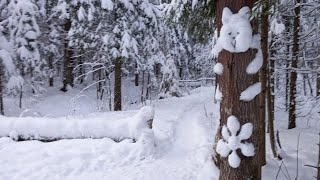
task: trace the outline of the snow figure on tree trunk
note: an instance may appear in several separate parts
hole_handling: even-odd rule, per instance
[[[250,48],[257,48],[256,40],[260,37],[252,35],[253,31],[250,22],[250,11],[249,7],[244,7],[240,9],[238,13],[234,14],[227,7],[223,9],[222,18],[222,26],[220,31],[220,35],[215,46],[213,50],[213,55],[218,58],[218,54],[224,49],[230,52],[246,52]]]
[[[175,96],[176,97],[180,97],[181,95],[179,91],[179,88],[177,80],[177,71],[176,66],[172,57],[169,53],[166,58],[166,62],[163,71],[163,76],[162,81],[160,86],[160,90],[159,99],[163,99],[169,97]]]
[[[253,151],[255,151],[254,147],[252,143],[243,142],[243,141],[248,139],[251,137],[252,133],[253,127],[252,123],[247,123],[242,126],[240,130],[240,123],[239,123],[238,119],[234,116],[230,116],[227,121],[227,127],[224,125],[222,129],[222,135],[223,139],[219,139],[216,150],[221,156],[222,157],[228,157],[228,161],[230,166],[234,168],[240,167],[239,166],[241,162],[241,161],[236,151],[240,149],[242,154],[247,157],[249,157],[254,156],[255,152]],[[239,130],[239,134],[236,134]]]
[[[213,50],[214,56],[218,57],[219,53],[224,49],[232,53],[243,53],[247,51],[251,48],[257,50],[255,57],[244,70],[247,75],[253,75],[258,73],[262,65],[262,53],[260,43],[260,35],[252,35],[253,31],[250,22],[250,7],[242,7],[237,14],[233,14],[229,8],[225,7],[222,13],[222,25],[219,38]],[[242,126],[240,131],[240,123],[235,116],[231,115],[227,120],[227,125],[223,125],[221,132],[222,138],[218,141],[216,151],[222,158],[228,157],[228,163],[233,168],[239,168],[241,161],[240,157],[250,157],[255,156],[255,149],[253,143],[249,143],[245,141],[250,138],[253,132],[253,123],[247,123]],[[261,91],[261,82],[257,82],[250,86],[239,94],[239,101],[246,102],[252,101]],[[214,69],[216,74],[222,76],[224,71],[223,63],[221,62],[216,64]],[[223,90],[221,93],[218,85],[217,87],[218,97],[222,97],[220,99],[221,102],[223,95]],[[242,156],[237,154],[241,152]],[[237,61],[236,57],[234,61]],[[236,151],[240,149],[242,151]]]

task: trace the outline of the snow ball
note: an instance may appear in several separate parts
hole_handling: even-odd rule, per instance
[[[229,165],[233,168],[238,168],[240,165],[241,161],[239,157],[236,152],[237,151],[234,151],[229,155],[228,160]]]
[[[240,146],[241,152],[244,156],[249,157],[251,157],[255,155],[255,149],[252,143],[248,143],[246,142],[245,144],[241,144]]]
[[[261,89],[261,82],[257,82],[259,83],[254,83],[256,84],[252,85],[246,89],[246,90],[242,92],[240,96],[240,100],[245,101],[250,101],[254,99],[259,93],[260,95]]]
[[[219,75],[222,75],[223,73],[224,68],[222,64],[221,63],[217,63],[214,67],[214,72]]]
[[[229,154],[231,150],[231,148],[230,150],[227,144],[224,140],[220,139],[217,144],[216,148],[216,152],[219,154],[220,154],[221,157],[227,157]]]
[[[237,132],[240,128],[240,124],[237,118],[238,117],[233,116],[229,116],[231,117],[228,117],[227,122],[227,126],[230,131],[232,135],[236,135]]]

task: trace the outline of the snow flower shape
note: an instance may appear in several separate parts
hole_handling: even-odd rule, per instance
[[[216,149],[217,153],[221,155],[221,157],[228,157],[228,161],[230,166],[234,168],[238,168],[241,162],[241,160],[237,153],[237,149],[241,149],[241,153],[246,157],[250,157],[255,155],[255,149],[252,143],[243,142],[243,140],[246,140],[250,138],[252,134],[253,127],[252,123],[248,123],[244,124],[241,128],[241,131],[240,128],[240,124],[238,120],[235,116],[230,116],[227,121],[227,127],[224,125],[222,129],[222,137],[224,138],[219,140]],[[240,129],[238,136],[237,133]]]

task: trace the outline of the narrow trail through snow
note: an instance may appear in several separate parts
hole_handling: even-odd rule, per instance
[[[209,121],[212,117],[208,118],[205,114],[205,107],[210,108],[211,112],[217,109],[213,102],[213,87],[195,89],[192,94],[181,98],[172,98],[159,101],[155,103],[155,109],[154,128],[157,145],[153,156],[140,157],[134,143],[123,141],[125,142],[116,143],[109,139],[99,139],[65,140],[49,143],[42,143],[37,141],[19,142],[14,142],[9,139],[0,139],[0,154],[7,154],[0,158],[0,180],[1,176],[7,180],[17,180],[24,179],[28,180],[43,179],[50,180],[57,179],[88,180],[100,179],[118,180],[205,180],[202,178],[198,178],[203,167],[207,165],[211,158],[212,138],[213,128]]]

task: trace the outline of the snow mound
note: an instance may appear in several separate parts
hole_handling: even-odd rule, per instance
[[[58,118],[39,118],[29,117],[17,118],[0,116],[0,137],[10,137],[14,140],[33,140],[31,139],[49,141],[63,139],[74,139],[93,138],[95,139],[107,137],[120,141],[124,139],[132,139],[139,140],[140,136],[145,136],[146,133],[142,133],[146,130],[154,131],[151,129],[155,111],[152,106],[145,106],[132,117],[126,117],[122,119],[114,119],[108,120],[101,118],[86,119]],[[146,134],[152,134],[151,132]]]

